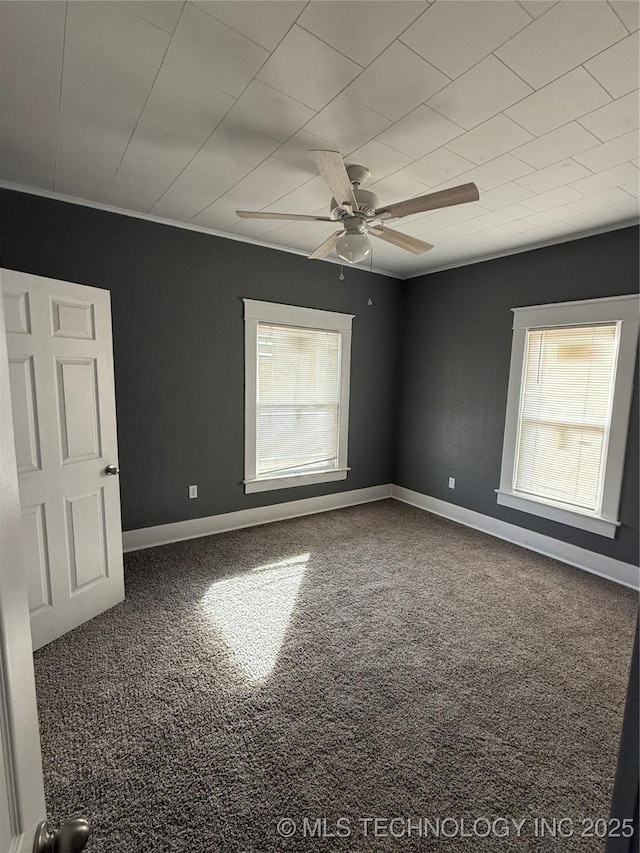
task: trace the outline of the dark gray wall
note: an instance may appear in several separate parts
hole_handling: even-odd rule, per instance
[[[638,558],[638,381],[635,385],[621,503],[621,527],[614,541],[498,505],[494,491],[499,484],[510,357],[513,307],[634,293],[638,287],[638,228],[630,228],[405,281],[403,312],[403,351],[401,359],[401,396],[395,476],[396,484],[636,565]],[[457,478],[455,491],[447,487],[449,475]]]
[[[345,270],[345,282],[338,281],[339,267],[286,253],[12,191],[0,190],[0,266],[110,289],[112,303],[123,522],[125,530],[391,482],[634,564],[638,557],[638,384],[634,392],[621,510],[622,527],[614,541],[496,505],[494,490],[499,481],[511,340],[512,307],[635,292],[638,282],[638,230],[633,228],[402,282],[354,269]],[[346,481],[250,495],[243,491],[243,340],[242,297],[354,313],[349,449],[351,471]],[[199,499],[186,498],[189,483],[199,484]],[[447,489],[447,477],[456,476],[456,490]],[[375,305],[366,306],[370,291]]]
[[[344,282],[338,280],[340,267],[287,253],[26,194],[2,190],[0,194],[0,266],[111,290],[123,525],[126,530],[392,482],[401,288],[400,281],[347,268]],[[350,476],[342,482],[246,495],[242,485],[244,458],[244,402],[243,297],[354,314],[349,439]],[[199,499],[189,501],[186,487],[195,482],[199,487]],[[367,307],[369,292],[375,304]]]

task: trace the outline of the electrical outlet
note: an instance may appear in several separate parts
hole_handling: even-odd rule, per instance
[[[451,489],[455,489],[455,482],[456,482],[454,477],[449,477],[448,482],[448,487]]]
[[[196,485],[190,485],[189,488],[189,497],[190,499],[197,498],[198,496],[198,486]]]

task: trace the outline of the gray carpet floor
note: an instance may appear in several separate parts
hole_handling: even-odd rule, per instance
[[[125,554],[127,601],[37,652],[35,660],[48,810],[55,819],[82,812],[93,820],[92,853],[319,850],[324,851],[602,851],[602,841],[584,836],[584,819],[607,818],[637,609],[637,594],[613,583],[391,500]],[[541,837],[536,818],[572,819],[573,838]],[[482,819],[526,819],[518,837],[514,824],[487,824]]]

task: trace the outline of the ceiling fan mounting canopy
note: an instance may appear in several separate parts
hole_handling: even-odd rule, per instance
[[[361,188],[367,184],[371,177],[370,170],[365,166],[354,164],[345,164],[346,171],[351,184],[356,186],[356,188]]]
[[[354,164],[345,164],[339,151],[313,150],[308,153],[332,194],[329,216],[272,213],[265,211],[235,211],[240,218],[253,218],[339,222],[343,228],[329,237],[310,255],[310,259],[327,257],[334,249],[340,258],[349,263],[360,263],[370,255],[371,247],[367,235],[372,235],[416,255],[421,254],[433,248],[431,244],[385,226],[386,220],[393,219],[454,205],[476,201],[480,198],[477,187],[473,182],[423,195],[380,207],[378,198],[374,193],[360,188],[370,180],[370,170],[365,166]]]

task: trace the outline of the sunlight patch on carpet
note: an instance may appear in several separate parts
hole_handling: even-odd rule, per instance
[[[266,679],[275,666],[311,553],[302,553],[274,563],[259,566],[243,574],[214,582],[202,599],[202,606],[214,627],[222,633],[226,644],[244,675],[256,684]]]

